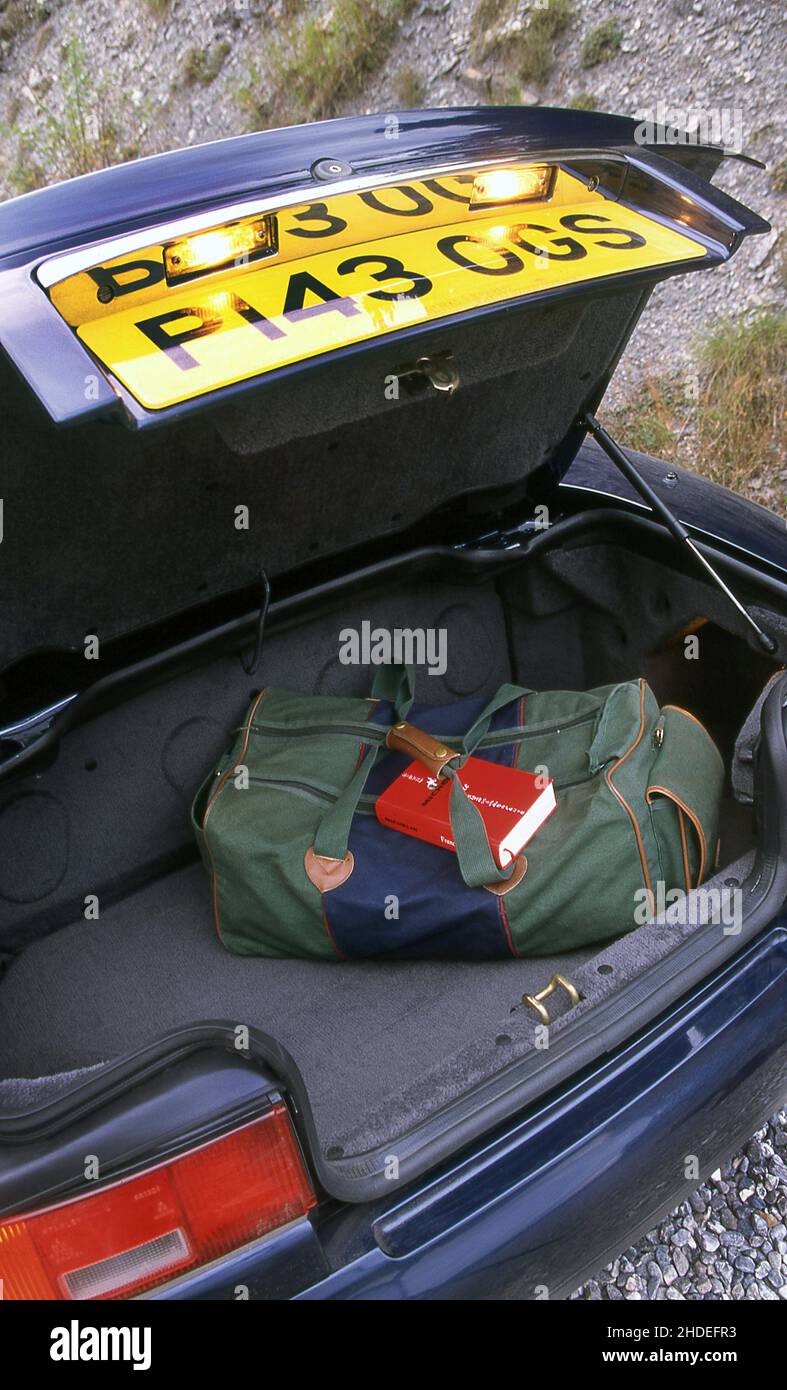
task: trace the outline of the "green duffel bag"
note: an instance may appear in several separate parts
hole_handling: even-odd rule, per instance
[[[490,702],[467,700],[444,706],[412,705],[412,671],[388,667],[377,698],[310,696],[277,689],[264,689],[255,699],[229,753],[204,783],[193,804],[194,827],[211,880],[216,927],[222,943],[237,954],[324,959],[492,959],[554,953],[619,936],[646,921],[656,893],[699,886],[715,858],[723,765],[715,745],[695,716],[673,705],[660,707],[644,679],[581,692],[537,692],[505,684]],[[491,854],[479,812],[466,796],[456,772],[469,755],[546,774],[554,780],[558,807],[512,865],[500,870]],[[383,826],[374,815],[374,800],[409,763],[408,755],[386,746],[393,727],[405,720],[454,757],[440,768],[451,779],[450,812],[456,854]]]

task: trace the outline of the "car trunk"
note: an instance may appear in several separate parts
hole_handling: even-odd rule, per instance
[[[686,905],[612,943],[555,956],[498,963],[322,963],[233,957],[216,939],[207,880],[190,839],[187,808],[195,788],[242,718],[253,688],[237,652],[227,652],[109,709],[70,732],[54,762],[6,791],[2,804],[4,855],[2,910],[6,943],[20,949],[0,986],[0,1060],[4,1111],[29,1104],[37,1090],[26,1079],[82,1072],[201,1023],[221,1023],[216,1036],[247,1028],[281,1044],[296,1068],[318,1155],[342,1172],[404,1144],[427,1124],[526,1062],[539,1064],[538,1090],[549,1090],[549,1070],[537,1048],[537,1016],[521,999],[542,989],[556,972],[568,978],[582,997],[578,1007],[560,990],[549,1003],[553,1034],[583,1019],[594,1036],[593,1010],[627,994],[692,935],[734,951],[740,940],[718,921],[705,927]],[[358,585],[301,620],[270,621],[258,680],[323,693],[366,693],[370,671],[337,663],[339,630],[362,625],[447,628],[450,659],[445,676],[422,676],[421,696],[438,703],[490,692],[505,679],[536,688],[580,688],[646,675],[660,700],[686,705],[707,722],[731,768],[737,730],[774,667],[748,646],[722,597],[671,564],[670,543],[639,533],[627,519],[586,521],[563,544],[543,544],[530,559],[487,550],[420,560],[421,572]],[[751,807],[735,801],[727,784],[716,883],[745,882],[756,846]],[[685,661],[681,633],[700,616],[709,620],[701,628],[702,661]],[[757,610],[775,632],[787,627],[763,594]]]
[[[640,508],[567,509],[556,486],[583,440],[582,412],[595,409],[658,274],[635,274],[541,296],[500,313],[431,325],[295,379],[153,430],[124,400],[137,431],[106,415],[56,433],[6,363],[0,366],[7,401],[3,775],[0,785],[0,946],[7,966],[0,984],[0,1114],[8,1119],[75,1088],[83,1097],[106,1067],[134,1054],[141,1068],[191,1045],[237,1046],[274,1067],[295,1102],[320,1180],[336,1196],[364,1199],[386,1189],[386,1155],[396,1155],[402,1182],[620,1043],[718,965],[767,920],[764,901],[780,867],[771,856],[751,875],[758,843],[751,802],[732,796],[737,731],[780,661],[761,654],[744,620]],[[564,954],[496,963],[321,963],[233,957],[216,940],[208,883],[189,830],[190,799],[237,729],[254,689],[270,684],[316,693],[369,694],[373,671],[339,662],[340,632],[370,627],[446,630],[448,665],[440,676],[421,671],[418,698],[434,704],[490,695],[506,680],[535,689],[582,689],[644,675],[661,701],[684,705],[709,725],[728,767],[716,887],[741,887],[740,912],[710,921],[718,902],[695,893],[617,941]],[[787,613],[778,583],[753,571],[738,577],[749,605],[784,655]],[[702,234],[710,264],[725,258],[756,220],[718,194],[720,230],[704,202]],[[247,675],[260,565],[273,577],[273,600],[257,671]],[[540,992],[558,973],[576,988],[578,1005],[559,987],[549,998],[550,1046],[544,1049],[537,1015],[522,997]],[[413,366],[425,353],[459,373],[456,395],[436,394]],[[699,635],[702,660],[686,660],[685,635]],[[100,635],[97,665],[84,659],[94,635]],[[678,192],[658,210],[667,223]]]

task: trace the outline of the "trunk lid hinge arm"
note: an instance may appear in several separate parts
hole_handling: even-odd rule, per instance
[[[777,651],[777,643],[759,625],[754,618],[699,549],[685,527],[648,483],[625,452],[601,425],[592,413],[586,412],[578,422],[586,428],[607,456],[631,484],[665,527],[678,542],[688,547],[698,565],[704,569],[717,587],[745,620],[753,630],[762,649],[770,655]]]

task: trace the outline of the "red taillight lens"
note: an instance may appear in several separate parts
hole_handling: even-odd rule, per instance
[[[128,1297],[217,1258],[305,1214],[316,1201],[284,1104],[278,1102],[261,1118],[228,1135],[158,1167],[84,1197],[0,1225],[0,1277],[4,1299],[71,1299]]]

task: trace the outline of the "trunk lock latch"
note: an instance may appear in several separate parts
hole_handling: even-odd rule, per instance
[[[449,395],[453,393],[459,384],[459,375],[453,363],[450,351],[430,356],[422,356],[413,363],[404,365],[397,369],[396,375],[403,386],[410,394],[416,394],[422,391],[425,386],[430,386],[439,393]]]
[[[548,1026],[550,1022],[550,1017],[542,1001],[553,994],[560,986],[568,993],[572,1007],[577,1005],[580,1001],[580,995],[571,982],[561,974],[555,974],[547,986],[535,995],[522,995],[522,1003],[534,1010],[543,1024]]]

